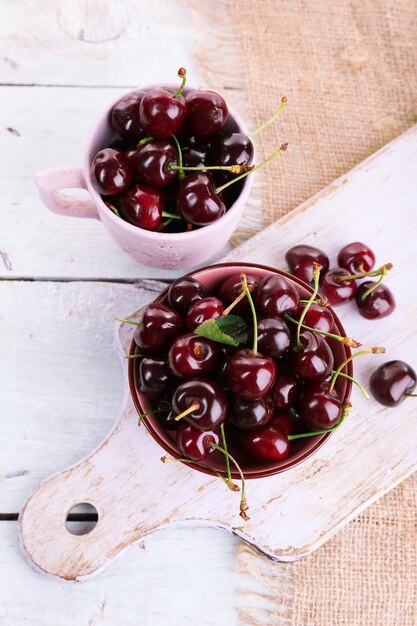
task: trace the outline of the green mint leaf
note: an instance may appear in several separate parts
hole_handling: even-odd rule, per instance
[[[206,320],[195,329],[194,333],[220,343],[236,347],[240,344],[246,342],[248,337],[248,332],[246,324],[243,319],[235,315],[227,315],[219,318]]]

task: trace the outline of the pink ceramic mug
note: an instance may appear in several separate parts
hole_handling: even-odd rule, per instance
[[[192,267],[206,261],[224,246],[237,226],[253,183],[253,174],[246,178],[239,196],[222,218],[209,225],[190,232],[174,233],[161,233],[144,230],[133,225],[116,216],[104,203],[92,182],[90,172],[91,163],[96,153],[114,139],[114,133],[110,123],[110,113],[113,107],[125,94],[121,94],[117,99],[108,106],[100,117],[90,133],[85,152],[83,167],[69,166],[62,166],[40,172],[35,179],[43,202],[53,212],[68,216],[100,219],[109,233],[123,251],[136,261],[146,266],[173,270]],[[248,134],[247,129],[239,115],[229,107],[230,117],[227,125],[228,131]],[[73,197],[60,191],[67,188],[79,188],[88,190],[90,197],[85,199]],[[166,87],[175,92],[178,85],[171,84]],[[142,89],[148,90],[157,85],[148,85]],[[189,86],[185,92],[190,90]]]

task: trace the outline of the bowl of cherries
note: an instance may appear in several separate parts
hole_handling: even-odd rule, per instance
[[[161,459],[186,463],[197,470],[218,476],[232,489],[237,489],[234,479],[259,478],[285,471],[308,458],[324,444],[349,413],[352,378],[351,348],[361,345],[346,335],[340,320],[329,306],[322,306],[318,294],[320,267],[315,263],[313,287],[282,271],[254,264],[225,263],[200,269],[178,279],[142,310],[139,319],[123,320],[136,325],[130,351],[128,372],[130,389],[139,417],[151,434],[168,454]],[[245,500],[240,510],[245,517]],[[313,315],[309,316],[309,310],[314,304]]]
[[[184,68],[179,69],[180,84],[148,85],[127,93],[107,107],[91,132],[86,149],[83,168],[57,168],[39,173],[36,180],[42,199],[48,208],[62,214],[100,219],[112,237],[127,254],[144,265],[168,269],[189,268],[205,261],[224,246],[237,226],[252,186],[252,172],[286,150],[285,143],[261,164],[254,165],[253,137],[280,116],[286,102],[284,97],[274,116],[250,134],[241,118],[217,92],[188,87]],[[79,187],[89,190],[90,198],[86,199],[62,194],[61,189]]]

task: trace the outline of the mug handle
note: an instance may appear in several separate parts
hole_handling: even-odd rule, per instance
[[[96,206],[92,198],[79,198],[63,193],[59,190],[67,188],[74,188],[87,189],[85,178],[81,168],[74,166],[62,166],[42,171],[36,175],[35,180],[38,187],[41,198],[46,207],[53,212],[63,215],[99,219],[99,217]]]

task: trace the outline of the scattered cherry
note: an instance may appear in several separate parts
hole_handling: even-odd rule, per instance
[[[231,405],[228,419],[238,428],[246,430],[256,428],[265,425],[272,419],[274,412],[274,405],[270,396],[267,395],[256,400],[249,401],[237,397]]]
[[[218,94],[212,91],[196,90],[191,90],[185,97],[187,113],[186,116],[186,125],[190,134],[193,134],[200,138],[208,138],[213,136],[220,132],[226,124],[229,114],[227,105],[224,99]]]
[[[349,271],[343,268],[334,268],[327,272],[322,279],[321,284],[321,292],[328,300],[331,305],[334,306],[348,302],[354,298],[356,293],[357,287],[355,279],[351,278],[344,280],[340,279],[351,275]]]
[[[176,440],[177,445],[182,455],[194,461],[201,461],[209,454],[215,450],[210,444],[219,444],[220,438],[218,430],[209,430],[203,431],[190,425],[192,424],[183,423],[178,430]]]
[[[193,426],[201,430],[212,430],[224,422],[227,414],[228,405],[226,395],[219,385],[213,381],[200,378],[188,380],[178,386],[173,395],[172,402],[173,408],[177,415],[177,419],[181,417]]]
[[[143,138],[145,134],[140,124],[139,117],[139,110],[142,99],[146,92],[141,90],[126,94],[113,108],[111,116],[111,122],[114,129],[122,138],[133,143],[137,142]]]
[[[329,268],[329,258],[323,251],[315,247],[304,244],[294,246],[287,251],[285,258],[287,264],[289,268],[290,273],[309,284],[313,282],[313,261],[319,265],[322,278]]]
[[[163,210],[166,200],[165,193],[162,189],[141,183],[138,183],[127,191],[120,199],[119,210],[122,217],[129,222],[144,229],[153,231],[158,230],[161,225]]]
[[[113,196],[121,193],[128,189],[133,181],[133,175],[131,165],[129,161],[123,153],[112,148],[106,148],[99,151],[94,158],[91,168],[92,179],[98,192],[106,196]]]
[[[414,396],[413,392],[416,387],[417,377],[416,373],[412,367],[405,362],[400,360],[392,360],[381,365],[374,371],[370,379],[370,387],[372,394],[377,401],[386,406],[396,406],[402,402],[407,396]]]
[[[208,292],[206,287],[194,278],[189,276],[185,276],[174,281],[170,286],[168,290],[168,301],[169,305],[180,313],[185,314],[193,304],[208,296]]]
[[[339,251],[337,259],[339,267],[344,268],[351,274],[355,274],[359,272],[368,272],[373,269],[375,262],[375,255],[371,249],[367,245],[360,242],[354,242],[345,246]]]
[[[250,456],[261,462],[275,462],[283,460],[288,457],[290,450],[290,444],[287,436],[278,426],[274,419],[266,425],[253,430],[249,430],[242,432],[240,439],[243,447]]]
[[[223,313],[223,303],[217,298],[213,296],[210,296],[199,300],[190,307],[185,319],[187,328],[192,331],[193,331],[206,320],[219,318]]]
[[[391,291],[386,285],[380,284],[375,287],[376,283],[372,281],[365,281],[359,285],[356,295],[356,300],[359,312],[363,317],[370,320],[383,318],[391,314],[396,309],[396,304],[393,293]],[[366,293],[370,288],[374,289],[364,298]]]
[[[171,345],[168,355],[168,360],[169,368],[174,375],[180,378],[191,378],[206,375],[213,371],[218,361],[218,351],[216,343],[203,337],[200,337],[192,333],[189,333],[184,335],[177,337]]]
[[[164,352],[168,348],[170,343],[180,334],[183,329],[183,323],[181,318],[176,311],[163,304],[154,303],[147,306],[143,314],[141,323],[137,328],[134,334],[134,340],[140,351],[152,353]]]

